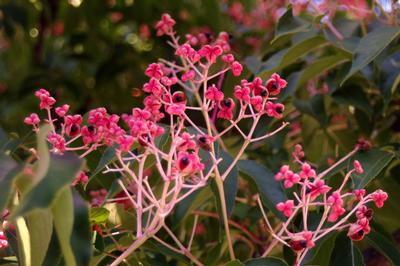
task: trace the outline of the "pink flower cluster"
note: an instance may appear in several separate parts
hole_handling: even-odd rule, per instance
[[[97,207],[107,203],[123,204],[127,208],[133,207],[136,215],[136,235],[137,239],[152,235],[164,225],[163,219],[173,210],[174,206],[208,183],[207,180],[213,175],[221,185],[250,144],[270,137],[282,130],[288,123],[284,123],[274,131],[255,137],[254,134],[261,117],[265,115],[279,119],[283,117],[284,105],[277,102],[277,95],[286,87],[287,82],[276,73],[264,82],[259,76],[250,81],[243,79],[233,88],[233,97],[226,96],[220,82],[214,82],[223,78],[230,73],[236,77],[242,75],[243,67],[230,52],[229,35],[222,31],[215,39],[210,37],[205,40],[202,35],[188,35],[183,43],[179,43],[180,38],[176,34],[173,28],[175,21],[165,13],[156,25],[157,35],[167,35],[180,63],[162,59],[148,65],[144,72],[148,79],[141,89],[146,93],[142,107],[134,107],[129,113],[120,115],[109,113],[106,108],[101,107],[90,110],[86,116],[72,113],[68,104],[56,106],[56,101],[46,89],[40,89],[35,94],[40,100],[39,107],[46,112],[47,118],[40,120],[38,114],[31,114],[24,120],[37,134],[41,121],[50,125],[50,132],[47,137],[54,153],[77,152],[82,159],[95,151],[101,151],[106,148],[115,149],[115,161],[105,166],[103,173],[117,173],[121,178],[116,181],[122,190],[113,198],[107,198],[107,191],[103,189],[96,190],[89,193],[92,198],[92,206]],[[223,159],[216,147],[217,140],[224,146],[224,135],[235,129],[243,138],[243,145],[228,168],[221,172],[218,166]],[[148,179],[154,173],[161,177],[163,186],[162,193],[155,192],[154,184]],[[71,185],[87,183],[89,179],[87,173],[80,171]],[[239,126],[241,120],[250,121],[250,128]],[[124,253],[111,265],[117,265],[128,254]],[[141,222],[144,215],[150,217],[146,225]],[[208,160],[204,159],[203,153],[207,154]],[[299,181],[292,179],[292,185]]]
[[[300,166],[298,171],[291,170],[290,165],[283,165],[275,176],[276,181],[282,181],[285,189],[294,188],[293,194],[294,198],[277,204],[276,209],[282,213],[288,219],[283,224],[280,230],[276,231],[272,235],[282,243],[290,247],[297,253],[300,261],[304,257],[308,250],[314,246],[315,242],[332,231],[348,229],[348,237],[355,241],[361,240],[364,236],[370,232],[369,222],[372,218],[373,213],[372,209],[368,207],[368,202],[374,202],[377,208],[381,208],[388,197],[387,193],[380,189],[367,195],[365,189],[347,190],[348,186],[348,182],[353,173],[361,175],[364,171],[361,164],[358,160],[353,160],[353,168],[346,173],[341,185],[332,192],[333,188],[327,185],[324,179],[329,171],[345,160],[347,160],[363,147],[358,143],[352,152],[347,155],[324,171],[318,174],[309,163],[303,161],[304,153],[300,145],[296,145],[293,154],[294,162]],[[307,223],[310,207],[319,207],[323,208],[323,214],[317,228],[313,231],[309,229]],[[298,215],[301,215],[303,222],[303,230],[299,232],[291,232],[288,227],[290,222]],[[356,221],[352,223],[350,217],[355,217]],[[324,227],[325,223],[329,223],[329,227]],[[269,225],[267,216],[266,220]]]
[[[7,248],[9,244],[8,245],[8,241],[6,236],[4,232],[5,231],[0,231],[0,249],[2,249]]]

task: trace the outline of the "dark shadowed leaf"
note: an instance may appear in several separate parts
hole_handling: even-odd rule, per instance
[[[334,248],[335,242],[337,235],[337,233],[333,233],[324,237],[316,242],[316,246],[308,252],[304,259],[302,263],[302,265],[328,265],[330,260],[331,255]]]
[[[361,252],[353,243],[348,236],[346,232],[341,232],[336,239],[334,248],[332,252],[331,260],[329,266],[340,266],[344,265],[355,266],[363,266],[364,264],[363,257]]]
[[[375,230],[373,228],[370,233],[366,236],[367,241],[384,255],[390,260],[393,265],[400,265],[400,252],[398,248],[394,242]]]
[[[238,260],[234,260],[229,262],[225,264],[223,265],[225,266],[244,266],[244,264]]]
[[[353,176],[354,189],[359,189],[364,187],[372,180],[381,173],[381,172],[385,167],[393,158],[393,154],[376,148],[374,148],[367,152],[360,152],[354,156],[354,160],[359,160],[364,170],[363,174],[359,174],[355,173],[351,176]],[[350,169],[354,166],[350,165],[347,167]]]
[[[178,253],[163,245],[153,239],[150,239],[144,243],[142,247],[145,249],[153,251],[159,252],[165,255],[170,256],[180,261],[185,263],[189,263],[189,259],[185,256],[182,254]]]
[[[311,25],[297,17],[293,16],[292,8],[288,8],[285,13],[281,16],[276,27],[275,32],[275,36],[272,42],[274,42],[278,39],[282,37],[287,35],[291,35],[300,32],[304,32],[309,30]]]
[[[90,260],[92,255],[91,230],[89,220],[88,208],[88,204],[82,199],[78,193],[74,192],[73,195],[74,217],[74,221],[72,230],[72,234],[70,239],[75,258],[75,260],[77,265],[89,265]]]
[[[275,180],[274,175],[270,170],[255,161],[251,160],[239,160],[237,166],[238,164],[239,171],[249,177],[255,184],[261,197],[263,204],[271,211],[281,219],[283,220],[285,219],[281,212],[278,211],[275,206],[277,203],[288,200],[284,192],[279,183]]]
[[[1,211],[5,208],[7,203],[9,200],[12,190],[12,183],[15,177],[21,172],[22,168],[21,166],[17,166],[17,163],[11,158],[5,155],[1,154],[0,155],[0,211]]]
[[[322,127],[326,126],[328,122],[328,117],[326,113],[326,109],[324,100],[324,96],[322,94],[318,94],[314,96],[314,97],[307,101],[308,100],[295,100],[294,103],[295,107],[300,111],[305,114],[307,114],[311,116],[319,122]]]
[[[288,266],[288,264],[283,260],[278,258],[272,257],[265,257],[267,258],[263,258],[251,259],[245,262],[245,266]]]

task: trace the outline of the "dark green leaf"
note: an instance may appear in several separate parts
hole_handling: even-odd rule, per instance
[[[53,223],[52,214],[50,210],[46,209],[37,209],[27,214],[26,219],[27,223],[30,234],[30,243],[32,252],[31,255],[31,265],[42,265],[46,255],[51,238],[53,230]]]
[[[364,187],[380,173],[385,167],[393,158],[393,154],[376,148],[374,148],[367,152],[359,152],[353,159],[360,161],[361,164],[364,170],[363,174],[359,174],[355,173],[351,176],[353,176],[354,189],[359,189]],[[353,167],[352,165],[349,165],[349,169]]]
[[[265,257],[267,258],[263,258],[251,259],[245,262],[245,266],[288,266],[288,264],[283,260],[278,258],[272,257]]]
[[[277,203],[287,200],[287,197],[279,183],[275,180],[274,175],[270,170],[263,166],[252,160],[239,160],[237,165],[239,169],[239,171],[249,177],[256,185],[262,201],[266,207],[282,220],[285,219],[281,212],[278,211],[275,207]]]
[[[308,252],[304,259],[302,263],[302,265],[328,265],[330,260],[331,255],[334,248],[335,242],[337,235],[336,233],[333,233],[317,241],[316,246]]]
[[[324,101],[324,97],[322,94],[318,94],[314,96],[314,97],[307,101],[305,100],[295,100],[294,103],[295,107],[300,111],[305,114],[307,114],[311,116],[319,122],[322,127],[326,126],[328,122],[328,117],[326,113],[325,103]]]
[[[74,220],[71,238],[71,243],[73,251],[75,256],[75,260],[77,265],[89,265],[90,260],[92,255],[91,230],[89,222],[88,205],[80,196],[76,191],[73,195]]]
[[[225,266],[244,266],[244,264],[238,260],[234,260],[229,262],[225,264],[223,265]]]
[[[317,60],[316,60],[308,66],[301,71],[301,74],[299,80],[297,84],[297,89],[302,87],[311,79],[316,78],[320,75],[324,73],[349,60],[349,57],[344,53],[337,53],[337,54],[324,57]]]
[[[21,172],[22,168],[23,167],[18,167],[15,161],[6,155],[0,154],[0,211],[1,211],[5,208],[7,203],[9,200],[12,190],[12,183],[14,178]]]
[[[316,36],[303,40],[293,45],[284,52],[280,54],[279,58],[270,58],[275,62],[272,64],[268,60],[263,67],[262,66],[260,72],[258,75],[263,78],[265,78],[291,64],[301,57],[315,49],[324,45],[328,42],[321,36]]]
[[[142,246],[145,249],[153,251],[159,252],[165,255],[170,256],[182,262],[189,263],[189,261],[187,257],[181,254],[174,251],[167,247],[152,239],[147,240]]]
[[[337,90],[332,93],[332,97],[334,101],[340,104],[351,106],[355,107],[362,111],[369,116],[371,116],[373,111],[373,109],[370,104],[367,95],[360,86],[345,86]]]
[[[82,161],[77,157],[71,154],[66,154],[64,155],[52,155],[50,159],[50,166],[48,171],[44,178],[25,195],[17,209],[13,213],[13,217],[23,215],[36,208],[46,208],[50,206],[55,199],[58,193],[62,188],[71,184],[75,177],[81,167]]]
[[[344,265],[353,266],[364,266],[363,257],[361,251],[355,246],[348,236],[346,232],[341,232],[336,239],[334,248],[332,253],[331,260],[329,266],[340,266]]]
[[[372,229],[370,233],[366,236],[367,241],[372,245],[384,255],[391,261],[393,265],[400,265],[400,252],[395,243],[376,231],[376,230]]]
[[[342,84],[350,77],[365,67],[379,55],[396,37],[400,35],[400,27],[386,27],[380,27],[375,29],[360,40],[356,49],[355,52],[351,69],[347,75],[341,83]]]
[[[74,210],[73,205],[71,187],[64,187],[58,194],[58,195],[52,204],[51,209],[53,216],[55,230],[57,234],[64,259],[67,265],[71,265],[72,266],[77,265],[71,243],[71,236],[73,227],[74,219]]]
[[[287,35],[291,35],[300,32],[304,32],[310,29],[310,24],[304,21],[297,17],[293,17],[293,13],[292,8],[288,8],[285,13],[281,16],[277,24],[275,31],[275,36],[273,40],[270,42],[274,42],[278,39],[282,37]]]
[[[105,166],[109,164],[115,160],[116,151],[116,147],[114,146],[110,146],[105,150],[100,159],[98,164],[97,164],[96,168],[93,172],[90,178],[91,179],[93,178],[102,171],[105,167]]]

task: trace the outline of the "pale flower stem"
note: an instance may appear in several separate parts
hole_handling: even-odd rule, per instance
[[[190,238],[187,249],[190,251],[191,249],[192,244],[194,237],[198,221],[199,215],[195,215],[194,221],[193,224],[192,231],[190,237]]]
[[[319,174],[318,174],[317,178],[321,179],[322,178],[332,170],[340,164],[345,161],[352,156],[358,151],[358,148],[355,148],[345,156],[338,161],[334,164]]]
[[[188,249],[186,249],[180,241],[170,229],[164,223],[163,227],[172,238],[178,246],[183,253],[194,263],[199,266],[203,266],[203,264],[195,257],[190,253]]]
[[[177,253],[182,254],[183,254],[182,250],[178,249],[167,243],[162,240],[156,236],[154,235],[155,236],[151,237],[161,244]]]
[[[123,190],[124,192],[127,196],[127,197],[131,202],[136,209],[137,207],[137,203],[133,200],[132,196],[131,196],[123,183],[119,178],[117,181],[120,186]]]

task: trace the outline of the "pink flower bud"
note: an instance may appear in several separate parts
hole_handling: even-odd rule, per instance
[[[161,65],[156,63],[153,63],[149,65],[145,71],[145,75],[151,78],[160,79],[163,75],[162,67]]]
[[[35,125],[35,126],[40,123],[40,121],[39,116],[35,113],[31,113],[29,116],[24,119],[24,123],[28,125],[33,125],[31,126]]]
[[[294,207],[294,201],[292,200],[288,200],[285,202],[281,202],[276,205],[276,208],[283,213],[286,217],[290,217],[292,215]]]
[[[189,71],[183,74],[181,78],[182,81],[185,82],[189,80],[193,80],[195,76],[195,72],[193,70],[189,70]]]
[[[311,167],[308,163],[304,163],[302,166],[300,174],[300,177],[304,179],[307,178],[315,178],[316,176],[316,172]]]
[[[160,21],[158,21],[155,27],[157,31],[157,36],[161,36],[165,34],[169,34],[172,33],[173,29],[173,27],[175,24],[176,23],[174,19],[172,19],[170,15],[165,13],[162,16]]]
[[[68,104],[64,104],[64,105],[55,108],[55,111],[59,117],[64,117],[68,111],[70,107]]]
[[[234,61],[231,66],[231,69],[234,76],[240,76],[243,70],[243,66],[239,63],[240,62]]]
[[[358,174],[362,174],[363,173],[363,169],[359,161],[357,160],[355,160],[354,163],[354,168]]]
[[[384,204],[384,203],[388,198],[388,194],[380,189],[371,194],[373,200],[378,208],[382,208]]]
[[[222,101],[224,97],[224,96],[223,92],[218,89],[215,85],[211,85],[213,86],[208,87],[207,92],[206,90],[205,95],[206,99],[208,99],[214,101]]]

